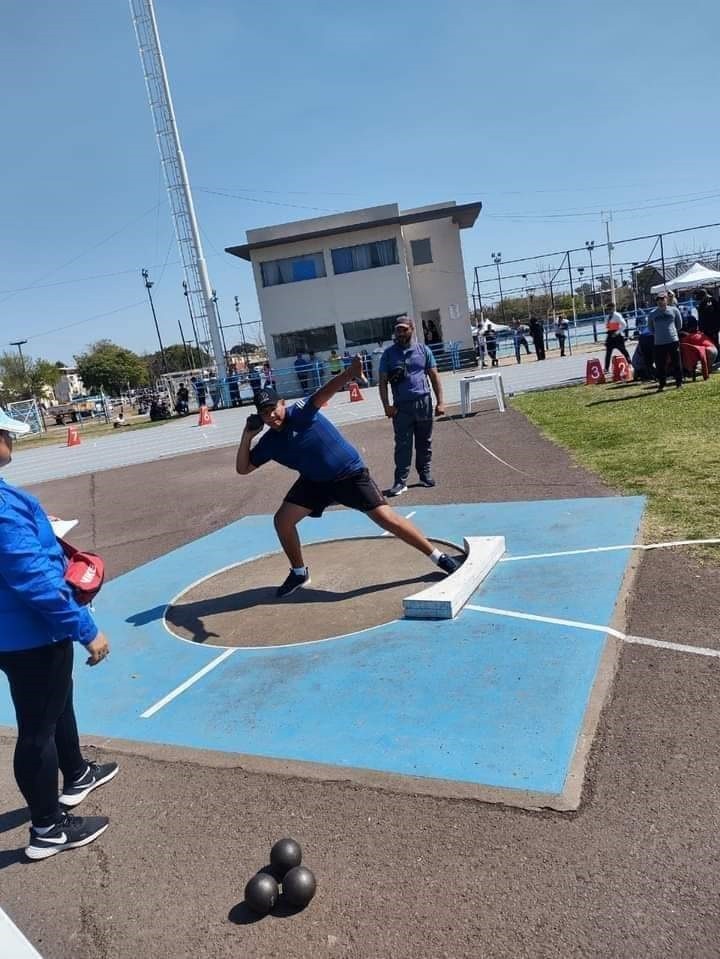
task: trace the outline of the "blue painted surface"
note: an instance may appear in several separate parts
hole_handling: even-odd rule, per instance
[[[94,734],[344,766],[554,793],[562,790],[604,644],[603,635],[546,624],[507,619],[465,609],[454,622],[399,621],[330,641],[284,647],[240,649],[148,720],[139,715],[221,653],[220,649],[175,640],[164,631],[161,618],[166,604],[195,581],[230,564],[277,550],[270,516],[248,517],[109,582],[99,597],[97,615],[113,645],[113,656],[99,668],[76,670],[80,728]],[[418,507],[413,519],[429,536],[461,544],[464,535],[505,535],[508,556],[633,542],[645,502],[640,497]],[[629,555],[626,551],[500,563],[469,602],[601,624],[609,623]],[[377,528],[359,513],[335,509],[302,527],[304,542],[377,534]],[[0,701],[0,723],[13,723],[8,700]]]

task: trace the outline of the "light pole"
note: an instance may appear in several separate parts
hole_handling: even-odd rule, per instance
[[[581,266],[576,268],[579,276],[580,282],[580,286],[583,287],[583,276],[585,268]],[[586,299],[583,291],[583,303],[586,304]]]
[[[189,289],[185,280],[182,284],[184,294],[186,301],[197,352],[196,363],[198,369],[202,369],[203,365],[203,360],[202,353],[190,301]]]
[[[498,279],[500,300],[501,313],[504,325],[505,323],[505,313],[501,280],[500,265],[502,259],[502,255],[500,252],[496,253],[492,252],[491,256],[496,266]]]
[[[21,363],[23,379],[24,381],[26,377],[26,368],[24,356],[22,350],[23,345],[27,344],[28,340],[26,339],[19,341],[12,341],[10,344],[18,349]]]
[[[147,269],[142,269],[141,274],[146,288],[160,347],[163,370],[166,375],[169,372],[164,348],[160,332],[157,318],[151,293],[153,283],[149,278],[149,274]]]
[[[610,231],[610,220],[613,213],[609,213],[607,218],[605,221],[609,270],[610,298],[611,302],[615,302],[615,286],[613,270],[612,253],[614,246],[611,240]]]
[[[593,251],[595,247],[595,241],[586,241],[585,246],[589,255],[591,275],[591,284],[592,288],[591,297],[591,307],[594,311],[596,307],[595,300],[595,283],[594,276]]]
[[[22,349],[22,346],[26,344],[29,340],[25,339],[18,341],[12,341],[9,345],[15,346],[18,350],[20,358],[22,371],[22,384],[23,394],[25,394],[27,382],[27,376],[25,360]]]
[[[244,326],[240,312],[239,301],[237,294],[234,298],[235,309],[238,320],[238,324],[242,341],[242,347],[246,364],[246,371],[249,375],[250,370],[249,357],[244,330]]]
[[[228,359],[228,353],[225,339],[224,330],[221,319],[219,310],[217,292],[213,288],[211,296],[212,302],[214,303],[217,317],[221,340],[223,348],[226,367],[227,369]]]
[[[633,262],[631,272],[631,281],[633,297],[635,316],[636,324],[637,322],[637,312],[638,308],[637,301],[637,269],[639,265],[639,262]]]
[[[531,318],[531,312],[530,297],[529,290],[527,284],[528,277],[527,274],[521,274],[522,278],[524,282],[526,299],[527,301],[527,306],[528,322]]]

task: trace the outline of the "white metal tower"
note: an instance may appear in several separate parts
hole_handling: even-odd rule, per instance
[[[219,378],[225,374],[225,361],[217,315],[194,208],[188,175],[177,126],[152,0],[129,0],[151,110],[178,244],[184,271],[190,310],[197,324],[210,342]]]

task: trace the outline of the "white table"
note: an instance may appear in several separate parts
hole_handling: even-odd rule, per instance
[[[505,409],[505,399],[501,373],[499,372],[490,372],[488,373],[479,373],[463,377],[460,381],[460,394],[462,417],[466,416],[470,413],[472,408],[471,397],[471,384],[484,381],[491,381],[493,385],[499,411],[504,413]]]

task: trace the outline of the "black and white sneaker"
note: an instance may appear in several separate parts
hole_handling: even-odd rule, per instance
[[[406,484],[402,482],[397,482],[388,490],[387,495],[391,497],[395,497],[400,495],[407,491],[408,488]]]
[[[439,558],[437,562],[439,568],[448,575],[450,575],[458,570],[460,565],[455,559],[446,554],[442,554]]]
[[[436,482],[434,478],[428,474],[420,475],[419,478],[420,485],[427,488],[432,488],[436,486]]]
[[[40,860],[48,858],[67,849],[78,848],[89,844],[101,835],[109,827],[109,819],[105,817],[77,817],[63,812],[62,817],[50,831],[41,835],[32,826],[30,830],[30,841],[25,850],[26,856],[32,860]]]
[[[73,784],[65,784],[59,800],[60,804],[66,807],[73,807],[79,804],[90,792],[114,778],[119,770],[118,764],[113,762],[104,764],[89,762],[88,768],[83,776]]]
[[[289,575],[283,583],[277,590],[276,597],[281,598],[287,597],[297,590],[311,583],[309,571],[306,567],[305,574],[297,574],[291,569]]]

